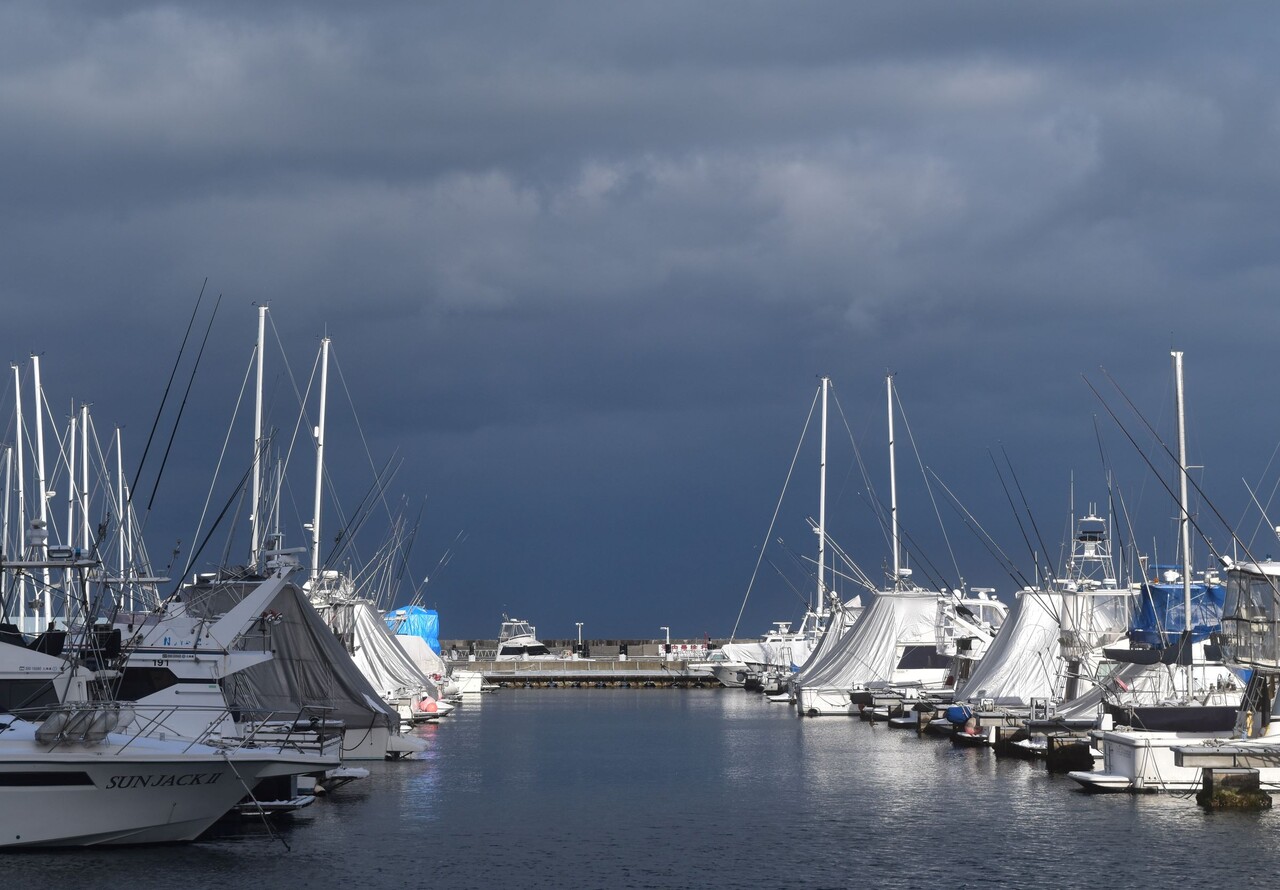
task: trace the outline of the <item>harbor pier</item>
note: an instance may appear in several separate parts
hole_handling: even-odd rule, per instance
[[[568,688],[615,688],[636,687],[689,688],[720,687],[721,683],[708,673],[690,670],[686,661],[654,658],[632,659],[558,659],[511,661],[482,661],[468,662],[465,668],[482,673],[485,683],[509,687]]]

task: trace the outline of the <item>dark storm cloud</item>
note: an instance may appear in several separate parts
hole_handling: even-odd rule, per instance
[[[917,3],[902,8],[860,4],[271,4],[16,4],[0,11],[0,250],[8,324],[0,340],[14,361],[44,351],[54,380],[142,438],[201,281],[225,300],[184,430],[167,535],[188,536],[253,345],[253,303],[266,301],[300,375],[321,333],[330,333],[373,457],[352,440],[336,483],[344,500],[358,500],[376,465],[398,454],[397,491],[428,500],[428,555],[464,526],[474,532],[437,587],[448,633],[486,634],[504,603],[562,636],[583,618],[599,633],[646,633],[649,624],[723,633],[742,593],[818,373],[830,373],[881,480],[882,372],[895,370],[925,461],[1010,536],[1016,534],[986,450],[1006,445],[1056,534],[1073,468],[1101,488],[1093,415],[1100,414],[1117,453],[1129,448],[1079,377],[1104,365],[1168,425],[1168,347],[1188,349],[1189,385],[1207,476],[1241,499],[1236,473],[1261,474],[1275,434],[1268,424],[1253,437],[1223,435],[1242,405],[1264,398],[1276,282],[1278,92],[1271,5]],[[848,517],[851,549],[873,570],[885,556],[881,533]],[[1009,584],[969,540],[961,571],[971,583]],[[748,614],[759,626],[795,605],[785,589]],[[841,511],[869,517],[862,481],[850,482]],[[1143,497],[1161,523],[1172,510],[1148,481]],[[1137,490],[1149,471],[1130,455],[1127,483]],[[814,507],[788,503],[796,527]],[[937,523],[915,502],[913,523]]]

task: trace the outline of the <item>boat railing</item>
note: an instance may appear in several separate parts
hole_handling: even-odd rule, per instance
[[[342,723],[324,719],[323,712],[331,709],[309,706],[290,712],[260,712],[245,720],[245,713],[229,708],[200,705],[151,705],[132,702],[85,702],[64,703],[54,708],[17,708],[9,710],[13,715],[37,724],[37,740],[51,748],[66,744],[95,744],[105,741],[110,733],[125,737],[118,750],[125,751],[140,738],[187,743],[185,750],[201,745],[233,751],[249,748],[324,754],[336,751],[341,738]],[[205,728],[198,733],[186,734],[174,728],[174,718],[180,716],[189,719],[192,713],[200,713]],[[222,730],[228,723],[248,729],[243,735],[229,736]]]

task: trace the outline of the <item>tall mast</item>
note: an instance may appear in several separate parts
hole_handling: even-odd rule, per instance
[[[66,452],[68,473],[67,480],[67,521],[64,544],[68,546],[74,546],[76,537],[76,510],[79,499],[77,490],[76,461],[78,418],[73,401],[71,408]]]
[[[34,558],[40,560],[47,560],[48,502],[46,486],[43,426],[43,396],[41,383],[39,355],[32,355],[37,451],[37,492],[39,503],[39,516],[43,543]],[[50,569],[45,566],[42,570],[43,580],[43,588],[44,618],[46,627],[52,623],[52,605],[50,575]]]
[[[118,541],[118,559],[119,569],[118,574],[122,603],[127,602],[128,611],[134,611],[133,592],[132,585],[126,586],[126,555],[125,548],[126,530],[124,518],[125,506],[124,480],[123,471],[121,429],[118,425],[115,430],[115,440],[117,479],[116,503],[115,507],[117,526],[116,532]]]
[[[1171,354],[1173,359],[1175,376],[1178,447],[1179,451],[1180,506],[1180,522],[1182,557],[1182,572],[1184,603],[1184,630],[1190,632],[1193,627],[1191,609],[1191,578],[1190,523],[1188,508],[1188,484],[1185,425],[1185,411],[1183,381],[1183,352],[1174,350]]]
[[[26,515],[24,491],[25,480],[23,439],[24,429],[20,380],[20,367],[16,364],[11,364],[14,376],[16,422],[15,426],[17,486],[17,514],[15,552],[20,558],[25,557],[26,545]],[[25,619],[27,609],[26,590],[27,586],[26,573],[19,573],[18,578],[18,586],[19,620]]]
[[[265,331],[267,306],[258,306],[258,323],[254,449],[252,468],[251,539],[250,564],[257,565],[261,541],[261,521],[259,516],[262,478],[261,461],[263,408]]]
[[[91,538],[89,506],[89,438],[88,434],[89,422],[88,403],[83,403],[81,407],[81,491],[80,496],[82,517],[82,544],[84,551],[88,553],[92,545]]]
[[[321,515],[324,445],[327,399],[327,382],[330,339],[326,336],[321,343],[321,371],[320,402],[318,422],[314,432],[316,443],[316,466],[312,530],[311,578],[313,582],[317,579],[320,567]],[[819,577],[819,596],[822,586],[821,548],[820,542]]]
[[[5,457],[5,471],[3,517],[0,521],[1,528],[0,533],[0,558],[7,557],[11,559],[20,557],[11,550],[10,533],[11,490],[12,482],[12,446],[5,445],[4,449]],[[19,618],[21,613],[21,608],[19,603]]]
[[[826,612],[825,559],[825,527],[828,409],[828,395],[830,379],[824,376],[821,380],[822,398],[820,465],[820,488],[819,511],[817,533],[818,537],[817,578],[817,609]]]
[[[893,378],[890,374],[886,376],[888,408],[888,430],[891,512],[891,524],[893,559],[893,582],[896,587],[901,578],[899,535],[897,515],[896,482],[895,453],[894,445]]]

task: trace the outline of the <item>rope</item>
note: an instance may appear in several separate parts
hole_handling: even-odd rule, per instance
[[[246,796],[251,800],[256,808],[265,828],[271,836],[282,844],[287,852],[291,852],[291,848],[280,833],[276,831],[263,807],[236,768],[230,756],[224,753],[224,759],[246,792]]]
[[[785,479],[782,491],[779,496],[764,541],[759,549],[759,553],[731,634],[731,638],[735,638],[748,600],[765,554],[765,548],[770,540],[788,487],[798,460],[799,454],[813,416],[821,389],[815,394],[803,427],[802,432]]]
[[[944,523],[942,521],[933,489],[929,482],[929,477],[924,468],[910,424],[895,387],[893,391],[895,401],[907,432],[918,466],[924,479],[927,490],[949,554],[952,560],[957,579],[960,579],[961,586],[963,586],[962,575]]]

